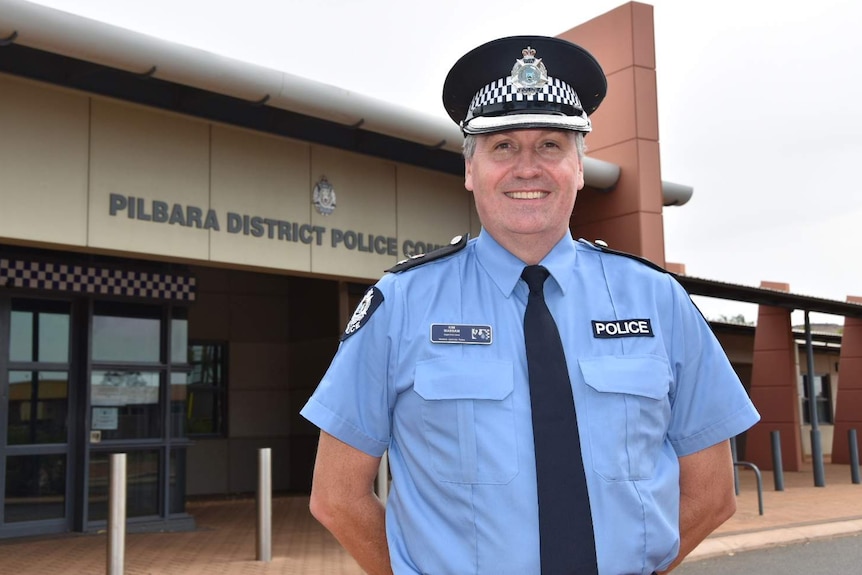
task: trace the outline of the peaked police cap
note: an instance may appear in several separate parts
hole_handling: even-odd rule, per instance
[[[466,134],[480,134],[520,128],[554,128],[588,132],[592,129],[589,116],[596,110],[606,94],[607,86],[605,75],[597,60],[584,48],[562,39],[542,36],[514,36],[494,40],[477,47],[460,58],[451,69],[444,83],[443,102],[447,112]]]

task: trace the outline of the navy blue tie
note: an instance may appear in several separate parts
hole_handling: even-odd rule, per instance
[[[524,268],[521,276],[529,287],[530,292],[524,318],[524,327],[532,412],[538,493],[541,575],[594,575],[598,573],[593,527],[572,391],[564,352],[556,324],[545,302],[542,286],[550,273],[543,266],[533,265]]]

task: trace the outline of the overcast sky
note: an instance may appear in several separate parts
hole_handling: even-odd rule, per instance
[[[686,206],[664,209],[666,260],[686,264],[688,275],[756,286],[763,280],[790,283],[791,292],[840,300],[862,293],[862,185],[859,181],[862,142],[862,1],[852,0],[653,0],[656,42],[662,179],[695,187],[693,199]],[[466,51],[487,40],[514,34],[558,34],[624,3],[619,0],[470,1],[466,0],[246,0],[231,2],[216,0],[36,0],[43,4],[187,45],[310,78],[446,118],[440,99],[441,86],[451,64]],[[697,299],[707,317],[742,314],[755,320],[756,306]],[[813,315],[811,320],[841,322],[841,318]]]

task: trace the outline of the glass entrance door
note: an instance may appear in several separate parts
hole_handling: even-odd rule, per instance
[[[127,496],[126,509],[129,520],[140,524],[166,522],[187,516],[184,511],[185,450],[188,444],[185,428],[187,374],[189,370],[186,310],[160,305],[124,302],[94,301],[92,314],[89,383],[90,412],[89,417],[89,451],[86,510],[88,528],[99,528],[108,516],[108,474],[110,454],[122,452],[127,454]]]
[[[0,537],[68,531],[70,521],[70,457],[69,438],[71,374],[71,303],[63,301],[7,298],[0,298],[0,452]]]

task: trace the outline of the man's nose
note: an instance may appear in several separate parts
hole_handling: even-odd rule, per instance
[[[532,178],[537,176],[541,170],[541,160],[537,152],[531,149],[523,149],[517,156],[514,169],[516,177],[523,178]]]

